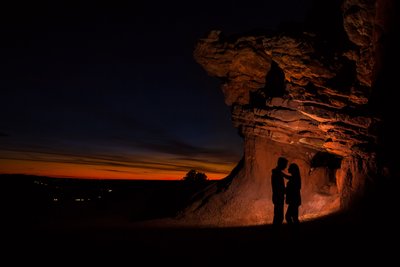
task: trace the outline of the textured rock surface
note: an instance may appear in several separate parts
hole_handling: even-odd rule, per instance
[[[290,35],[280,34],[273,36],[244,36],[233,40],[227,39],[218,31],[212,31],[206,38],[199,41],[194,52],[195,59],[211,75],[224,80],[222,87],[227,105],[232,107],[232,122],[244,138],[244,159],[232,173],[218,185],[207,189],[182,215],[182,219],[199,223],[218,225],[235,225],[269,223],[272,219],[270,172],[276,165],[277,157],[284,156],[300,166],[303,182],[302,195],[304,200],[300,210],[303,218],[322,215],[347,206],[365,191],[365,185],[376,172],[376,154],[377,134],[375,129],[380,120],[370,112],[368,107],[377,59],[375,50],[379,41],[376,37],[381,29],[376,23],[376,0],[345,0],[342,4],[344,43],[348,43],[347,47],[331,47],[316,33],[304,32]]]

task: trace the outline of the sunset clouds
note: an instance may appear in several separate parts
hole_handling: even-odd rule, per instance
[[[35,2],[22,6],[16,2],[8,1],[9,7],[4,9],[6,13],[0,17],[0,33],[2,37],[0,48],[0,173],[18,173],[68,177],[144,179],[180,179],[190,169],[194,168],[206,173],[210,178],[216,179],[224,177],[242,157],[242,141],[231,122],[230,107],[225,105],[220,80],[209,76],[193,58],[193,50],[197,41],[212,30],[219,29],[228,35],[251,29],[275,28],[283,21],[302,20],[309,1],[295,1],[291,10],[286,9],[286,1],[232,2],[226,3],[215,1],[205,2],[195,8],[191,2],[161,2],[156,5],[150,1],[115,3],[109,0],[105,5],[98,2],[63,5],[63,1]]]

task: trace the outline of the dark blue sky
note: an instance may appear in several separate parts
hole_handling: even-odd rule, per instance
[[[208,173],[211,178],[222,178],[242,156],[242,142],[231,124],[229,108],[225,105],[217,78],[208,77],[206,73],[194,60],[192,54],[196,41],[205,36],[210,30],[219,29],[227,34],[238,33],[256,28],[275,29],[283,21],[302,21],[311,1],[280,0],[276,1],[207,1],[179,3],[168,1],[157,2],[123,1],[80,1],[76,3],[57,1],[11,4],[1,9],[0,30],[1,37],[0,110],[0,173],[27,173],[63,176],[56,164],[64,164],[62,170],[88,167],[88,172],[82,172],[82,176],[89,176],[90,170],[94,173],[91,177],[99,177],[102,169],[105,177],[115,177],[124,172],[124,178],[161,178],[164,170],[166,178],[182,176],[192,167]],[[64,176],[81,176],[78,172],[66,171]]]

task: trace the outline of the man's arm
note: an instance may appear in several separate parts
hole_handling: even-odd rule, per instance
[[[289,174],[283,171],[281,171],[283,177],[289,180],[293,177]]]

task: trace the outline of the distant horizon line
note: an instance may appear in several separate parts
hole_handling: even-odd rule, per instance
[[[65,179],[86,180],[108,180],[135,181],[183,181],[183,177],[179,179],[171,179],[165,178],[166,179],[161,179],[153,178],[155,179],[137,178],[106,178],[86,177],[81,177],[61,176],[54,176],[42,175],[34,174],[14,173],[0,173],[0,176],[8,175],[13,176],[23,176],[38,177],[42,178],[61,179]],[[216,181],[224,179],[225,177],[217,179],[207,179],[207,181]]]

